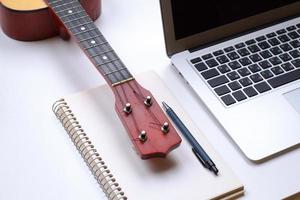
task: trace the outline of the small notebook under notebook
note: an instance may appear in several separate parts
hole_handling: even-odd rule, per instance
[[[103,191],[109,199],[156,200],[178,200],[187,199],[191,200],[212,199],[234,199],[244,194],[244,188],[242,184],[227,165],[208,142],[205,137],[185,112],[169,91],[161,79],[153,72],[148,72],[136,77],[142,85],[151,90],[157,101],[166,101],[175,111],[215,163],[219,170],[219,175],[216,176],[202,166],[193,153],[190,146],[184,138],[181,145],[169,154],[166,159],[158,158],[146,160],[142,160],[135,152],[131,142],[114,109],[114,97],[108,85],[105,85],[75,94],[64,97],[53,105],[53,109],[56,115],[61,122],[101,187]]]

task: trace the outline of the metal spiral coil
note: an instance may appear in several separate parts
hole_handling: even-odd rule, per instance
[[[53,104],[52,109],[56,116],[61,122],[66,131],[79,152],[96,179],[105,194],[109,200],[127,200],[127,198],[106,164],[102,159],[92,143],[72,112],[72,111],[65,101],[64,99],[60,99]]]

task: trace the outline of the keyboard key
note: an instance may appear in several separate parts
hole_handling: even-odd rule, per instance
[[[271,51],[273,55],[277,55],[282,53],[282,50],[281,49],[277,47],[274,47],[269,50]]]
[[[222,50],[218,50],[214,52],[213,53],[214,56],[218,56],[224,54],[224,51]]]
[[[241,91],[240,90],[238,91],[232,93],[232,94],[237,101],[241,101],[246,99],[247,98],[245,94]]]
[[[272,67],[272,66],[267,60],[263,60],[265,61],[259,62],[259,65],[264,69],[266,69]]]
[[[211,59],[206,61],[206,63],[210,68],[214,67],[218,65],[218,62],[214,59],[213,58]]]
[[[285,34],[283,35],[278,36],[278,39],[283,43],[288,42],[286,41],[290,41],[290,38],[286,35]]]
[[[249,55],[250,53],[246,48],[242,48],[236,51],[243,57]]]
[[[300,69],[296,69],[296,70],[288,72],[279,76],[273,78],[269,80],[268,79],[268,83],[274,88],[276,88],[278,87],[294,81],[300,79]]]
[[[249,87],[248,87],[242,90],[246,93],[246,94],[248,97],[252,97],[258,94],[252,86],[251,86]]]
[[[225,85],[222,86],[215,89],[214,90],[218,96],[221,96],[230,92],[230,89]]]
[[[228,78],[224,75],[217,77],[212,79],[208,81],[209,85],[214,88],[215,87],[216,87],[229,82]]]
[[[288,53],[284,53],[280,55],[279,54],[280,59],[285,62],[286,62],[292,59],[292,58]]]
[[[296,28],[296,27],[292,25],[292,26],[287,27],[286,29],[289,31],[295,30]]]
[[[260,48],[256,45],[255,44],[248,47],[248,48],[252,53],[256,53],[256,52],[260,51]]]
[[[257,42],[253,39],[249,39],[251,40],[247,40],[245,43],[248,45],[255,44]]]
[[[241,87],[241,85],[236,81],[229,83],[228,85],[231,89],[232,90],[234,91],[240,89]]]
[[[290,62],[297,68],[299,68],[300,66],[300,59],[296,59]]]
[[[300,57],[300,52],[296,49],[289,52],[289,54],[294,58]]]
[[[260,55],[265,59],[272,57],[272,55],[269,50],[265,50],[265,51],[260,52]]]
[[[207,71],[202,72],[201,75],[206,79],[208,79],[219,75],[219,72],[214,68],[212,69],[211,69]]]
[[[239,80],[240,84],[244,87],[248,86],[252,84],[251,80],[247,77],[246,77],[244,78],[243,78]]]
[[[276,67],[271,68],[271,71],[276,75],[282,74],[284,71],[278,66]]]
[[[234,71],[232,72],[227,73],[227,77],[232,81],[240,78],[240,77],[237,72]]]
[[[282,34],[287,32],[286,31],[285,29],[281,29],[275,32],[278,34]]]
[[[292,50],[292,47],[288,44],[287,43],[285,44],[280,45],[280,48],[284,51],[288,51]]]
[[[208,70],[204,72],[201,73],[202,76],[206,79],[208,79],[219,75],[220,73],[215,69],[212,69]]]
[[[270,48],[270,45],[265,41],[258,43],[258,45],[261,49],[265,50],[264,49]]]
[[[196,69],[200,72],[205,70],[209,68],[204,64],[206,63],[200,62],[202,63],[198,63],[194,65]]]
[[[277,65],[282,63],[282,61],[277,57],[273,57],[268,60],[274,65]]]
[[[222,100],[225,104],[226,105],[228,106],[233,104],[236,103],[236,102],[233,97],[229,94],[227,95],[226,95],[220,98],[222,99]]]
[[[224,55],[220,55],[222,56],[217,57],[218,62],[221,64],[223,64],[229,62],[229,59]]]
[[[300,43],[299,40],[294,40],[290,42],[290,45],[295,48],[296,48],[300,47]]]
[[[252,63],[249,58],[246,57],[244,58],[239,59],[239,62],[244,66],[250,65]]]
[[[237,53],[233,51],[233,52],[228,53],[227,55],[231,60],[235,60],[241,57],[237,54]]]
[[[189,61],[192,63],[193,64],[197,63],[201,61],[201,59],[202,58],[199,57],[195,58]]]
[[[263,59],[256,53],[257,54],[253,54],[248,57],[254,62],[257,62]]]
[[[231,47],[224,48],[225,53],[226,52],[230,52],[234,50],[234,47],[230,46]]]
[[[202,59],[206,60],[212,58],[213,57],[212,54],[208,53],[210,54],[206,54],[202,56]]]
[[[300,37],[298,33],[295,31],[288,33],[288,35],[291,39],[295,39]]]
[[[243,67],[236,61],[234,61],[229,63],[228,62],[229,67],[233,70]]]
[[[290,63],[285,63],[280,66],[286,71],[289,71],[294,69],[293,65]]]
[[[277,36],[275,35],[277,34],[273,32],[266,35],[269,39],[270,38]]]
[[[257,64],[253,64],[248,67],[249,69],[252,73],[255,73],[262,70],[261,69]]]
[[[279,45],[280,43],[280,41],[276,38],[272,38],[267,41],[273,46]]]
[[[235,45],[235,48],[239,49],[240,48],[244,47],[246,45],[243,43],[239,43]]]
[[[261,75],[266,79],[270,78],[274,76],[270,70],[265,70],[261,72]]]
[[[250,76],[251,80],[255,83],[262,81],[264,79],[257,73],[255,74],[254,74]]]
[[[242,68],[238,70],[237,70],[239,74],[243,77],[250,75],[252,73],[245,67]]]
[[[261,37],[257,37],[256,40],[257,41],[259,42],[265,40],[267,38],[264,36],[259,36]]]
[[[229,67],[225,64],[217,67],[219,71],[223,74],[228,72],[231,71]]]
[[[300,28],[300,23],[299,23],[295,25],[297,26],[296,27]]]
[[[255,85],[254,86],[256,90],[260,93],[263,93],[272,89],[271,88],[266,82],[262,82],[260,83],[259,83]]]

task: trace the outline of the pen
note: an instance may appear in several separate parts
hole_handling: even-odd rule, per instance
[[[177,115],[172,109],[172,108],[168,106],[165,102],[162,102],[164,108],[167,114],[171,119],[177,127],[181,132],[186,139],[190,144],[192,146],[192,150],[193,152],[205,168],[209,169],[211,171],[216,175],[218,174],[218,170],[215,164],[214,163],[207,154],[197,141],[190,132]]]

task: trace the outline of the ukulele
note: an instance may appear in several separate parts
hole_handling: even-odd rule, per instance
[[[115,109],[119,117],[127,131],[129,137],[133,143],[136,151],[142,159],[147,159],[155,157],[165,157],[172,150],[180,145],[181,139],[176,130],[172,125],[151,93],[140,85],[131,74],[98,29],[93,22],[100,14],[100,0],[60,0],[27,0],[2,0],[0,7],[0,16],[2,28],[7,35],[15,39],[28,41],[44,39],[58,34],[64,39],[68,39],[71,35],[80,47],[103,77],[110,86],[115,96]]]

